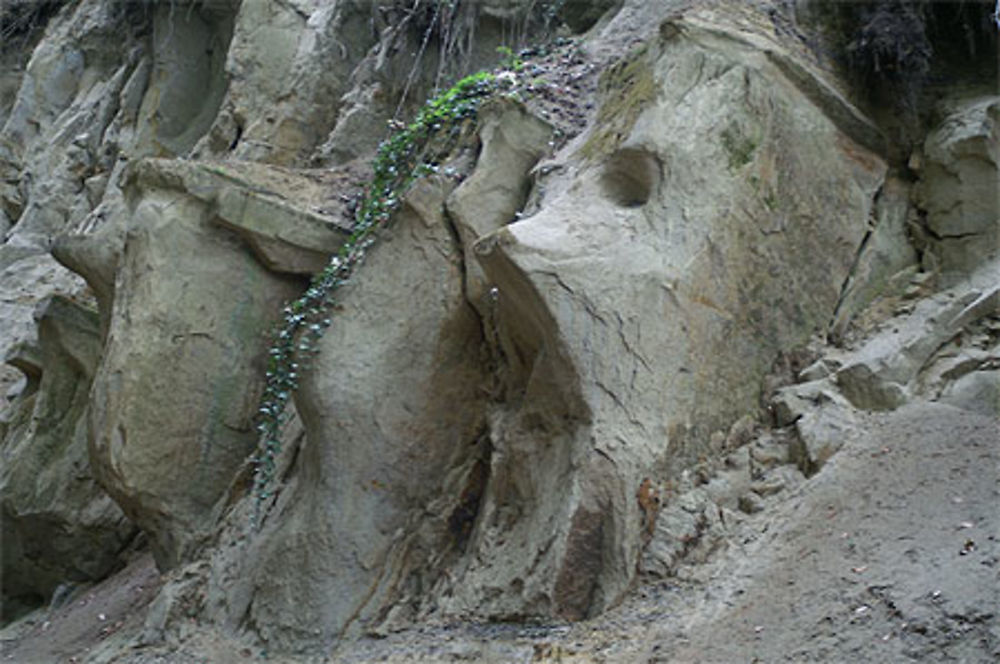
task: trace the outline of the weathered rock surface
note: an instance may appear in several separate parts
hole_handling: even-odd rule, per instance
[[[371,625],[402,595],[416,592],[428,563],[460,548],[468,537],[480,492],[486,400],[479,320],[464,299],[460,251],[444,218],[444,200],[453,185],[444,178],[422,182],[411,194],[391,233],[371,255],[364,269],[378,278],[361,280],[344,291],[337,322],[320,341],[320,355],[327,359],[306,373],[296,404],[306,432],[287,486],[283,489],[238,577],[223,581],[234,619],[243,615],[260,628],[262,636],[281,648],[295,648],[305,642],[332,644],[339,637]],[[457,497],[464,492],[469,496],[462,505]]]
[[[495,65],[497,47],[506,44],[512,31],[520,31],[524,41],[540,29],[537,13],[529,20],[524,13],[537,8],[531,0],[484,0],[434,8],[429,5],[397,3],[390,0],[344,0],[334,3],[312,0],[281,2],[271,0],[242,4],[238,13],[226,68],[231,82],[215,123],[195,152],[201,156],[229,154],[244,159],[280,165],[303,165],[312,161],[342,163],[367,154],[385,135],[386,122],[409,113],[432,93],[459,75]],[[581,30],[592,25],[602,12],[592,8],[590,17],[579,24]],[[475,39],[458,40],[465,29],[475,25]]]
[[[269,326],[277,319],[282,303],[296,293],[299,283],[270,272],[253,257],[239,237],[215,224],[216,208],[205,201],[210,189],[224,196],[233,190],[218,186],[207,168],[152,161],[137,166],[129,188],[131,214],[127,221],[123,255],[117,271],[109,330],[91,396],[90,429],[91,462],[99,482],[137,524],[150,533],[158,563],[166,569],[184,557],[212,525],[213,507],[255,445],[252,418],[264,369],[263,358]]]
[[[695,18],[664,24],[658,37],[604,75],[598,125],[554,158],[566,171],[545,180],[546,200],[540,212],[481,239],[476,255],[499,294],[496,317],[503,358],[504,397],[491,418],[492,460],[481,524],[444,603],[453,611],[499,617],[528,613],[580,619],[616,602],[630,582],[638,553],[640,515],[635,495],[645,475],[675,472],[709,450],[710,434],[757,408],[760,381],[780,348],[801,344],[828,322],[861,241],[885,167],[877,156],[853,142],[776,67],[723,23],[707,28]],[[800,147],[792,154],[782,147],[789,142]]]
[[[843,287],[843,292],[830,328],[830,335],[835,339],[841,339],[855,317],[878,298],[903,291],[918,268],[917,253],[908,238],[908,225],[913,212],[911,204],[912,186],[900,178],[889,176],[884,182],[874,201],[869,232],[863,241],[855,264]]]
[[[85,278],[100,311],[101,362],[91,413],[92,456],[97,476],[126,512],[151,534],[160,565],[174,565],[206,532],[214,505],[253,446],[250,424],[268,326],[301,283],[295,277],[319,270],[343,240],[358,167],[349,164],[336,171],[293,172],[243,161],[229,164],[141,161],[146,156],[227,155],[280,164],[306,162],[323,141],[338,143],[335,158],[368,153],[384,134],[384,121],[400,112],[396,97],[409,94],[405,107],[417,106],[441,77],[490,62],[524,6],[518,3],[472,4],[446,19],[451,26],[485,17],[477,40],[412,59],[424,35],[408,23],[422,18],[395,3],[176,2],[135,5],[83,0],[29,17],[28,32],[47,21],[46,34],[24,68],[3,81],[18,93],[4,102],[0,149],[3,171],[4,265],[18,278],[4,281],[3,347],[29,348],[34,338],[29,312],[46,292],[36,284],[50,282],[53,290],[75,293],[86,289],[71,270]],[[33,390],[35,386],[6,372],[3,392]],[[29,353],[15,353],[14,361],[27,369]],[[461,49],[462,62],[443,60]],[[171,406],[150,396],[170,394]],[[435,29],[447,34],[443,16]]]
[[[21,343],[37,344],[37,334],[34,310],[40,301],[55,293],[82,295],[84,285],[81,279],[62,267],[46,252],[38,248],[28,246],[16,247],[8,244],[0,246],[0,333],[3,339],[2,353]],[[16,372],[6,373],[6,366],[0,373],[0,403],[6,405],[6,399],[16,395],[8,393],[19,379]]]
[[[0,269],[12,271],[0,281],[4,310],[0,345],[3,349],[33,336],[22,331],[35,304],[53,291],[77,295],[82,289],[82,281],[46,254],[55,239],[66,232],[102,232],[88,253],[115,254],[114,232],[103,232],[104,226],[120,227],[125,208],[117,184],[127,159],[150,154],[173,156],[190,148],[206,127],[199,125],[214,118],[217,92],[225,87],[220,75],[228,38],[223,9],[228,3],[114,3],[94,0],[37,4],[29,10],[17,3],[3,8],[13,13],[15,26],[19,17],[29,22],[20,28],[45,34],[23,66],[16,69],[16,95],[4,96],[5,110],[0,135],[0,228],[4,233]],[[85,273],[94,288],[105,320],[109,317],[110,290],[99,286],[112,280],[113,260],[104,260],[103,274]],[[37,292],[9,295],[7,291],[30,274]],[[206,46],[217,55],[205,59]],[[88,265],[99,264],[91,255]]]
[[[995,378],[999,359],[997,346],[1000,305],[997,277],[1000,265],[993,261],[981,265],[966,280],[902,308],[858,347],[832,350],[819,363],[836,368],[824,376],[780,389],[772,402],[777,426],[794,426],[797,440],[792,453],[804,472],[815,473],[843,444],[860,433],[855,411],[892,411],[915,399],[936,401],[979,414],[996,416],[1000,409]]]
[[[197,151],[206,156],[218,156],[228,153],[242,159],[284,165],[302,162],[330,130],[337,119],[341,98],[350,88],[352,72],[379,37],[372,22],[384,3],[353,0],[333,3],[308,0],[292,2],[261,1],[242,4],[235,18],[234,35],[226,57],[227,78],[230,82],[218,113]]]
[[[28,62],[15,103],[0,134],[0,153],[7,168],[20,174],[17,184],[4,189],[3,206],[15,227],[12,234],[20,241],[46,246],[49,238],[86,217],[97,204],[120,159],[148,155],[174,156],[189,150],[214,118],[224,84],[221,71],[230,32],[225,14],[219,10],[229,3],[210,3],[185,11],[174,11],[187,3],[129,4],[89,0],[65,6]]]
[[[943,345],[969,326],[988,316],[995,316],[1000,306],[1000,285],[996,280],[1000,264],[995,261],[983,265],[966,281],[916,303],[910,316],[886,326],[855,352],[840,360],[841,366],[836,373],[837,384],[854,406],[868,410],[892,410],[906,401],[909,385]]]
[[[939,270],[956,280],[971,272],[986,258],[997,254],[1000,228],[1000,202],[997,195],[997,169],[1000,157],[1000,98],[991,95],[957,103],[940,125],[928,135],[923,148],[924,163],[916,192],[917,203],[926,215],[926,225],[931,251],[925,260],[934,261],[927,267]]]
[[[111,318],[111,310],[114,298],[114,287],[117,268],[120,261],[125,239],[124,220],[118,219],[116,223],[107,223],[88,233],[61,234],[55,238],[50,251],[52,257],[66,268],[83,277],[97,301],[97,307],[100,317],[102,336],[106,334]]]
[[[0,475],[0,494],[4,620],[13,616],[19,609],[46,603],[59,584],[101,580],[120,562],[119,553],[137,531],[94,480],[87,452],[86,423],[89,390],[101,349],[97,313],[56,295],[42,302],[37,312],[39,347],[19,346],[6,360],[26,374],[27,385],[7,412],[0,433],[4,466]]]
[[[39,46],[0,82],[18,93],[0,102],[0,348],[16,370],[0,384],[11,405],[0,418],[3,454],[5,596],[38,604],[60,583],[96,579],[118,564],[123,541],[141,526],[170,580],[145,615],[86,655],[96,661],[185,661],[172,650],[185,639],[198,662],[288,652],[338,659],[349,639],[368,633],[384,636],[422,619],[575,621],[594,617],[622,601],[638,581],[669,578],[719,594],[671,617],[655,606],[645,624],[688,621],[697,647],[740,622],[727,608],[752,571],[769,591],[789,565],[802,588],[812,580],[797,553],[770,554],[760,542],[769,528],[797,549],[821,540],[826,521],[802,517],[811,500],[835,502],[838,487],[876,482],[874,458],[911,472],[939,446],[961,454],[963,479],[997,408],[1000,361],[996,249],[997,99],[968,86],[954,99],[945,87],[933,127],[912,157],[862,112],[786,12],[789,3],[610,0],[597,2],[337,0],[184,0],[138,3],[70,0],[46,14],[22,38]],[[297,392],[273,486],[264,496],[250,493],[255,414],[271,324],[346,238],[366,160],[388,131],[455,75],[496,63],[498,44],[519,45],[550,29],[586,36],[507,58],[499,92],[462,131],[459,147],[406,192],[404,205],[337,298],[331,326]],[[914,583],[886,573],[905,592],[892,601],[922,622],[985,638],[979,594],[965,580],[955,584],[974,598],[931,621]],[[558,659],[570,651],[538,641],[526,651],[489,650],[500,659]],[[638,662],[659,656],[639,640],[592,650]],[[985,549],[977,511],[960,547],[966,560]],[[904,450],[904,420],[917,412],[927,440]],[[36,336],[31,311],[51,291],[75,297],[48,301]],[[947,426],[970,434],[970,448],[940,443]],[[694,647],[671,635],[668,651],[689,659]],[[929,544],[937,564],[951,541],[943,534]],[[912,473],[910,491],[945,496]],[[988,483],[969,481],[963,487],[985,504]],[[475,648],[435,655],[485,659]],[[886,555],[912,557],[895,539]],[[226,647],[198,649],[223,633]],[[830,655],[822,643],[802,656]]]
[[[212,221],[233,231],[245,240],[259,261],[270,270],[279,273],[310,275],[321,270],[347,237],[351,226],[345,215],[337,215],[343,205],[337,198],[337,188],[329,186],[338,180],[338,172],[331,171],[314,178],[307,175],[245,162],[218,163],[147,160],[137,165],[130,175],[139,188],[157,188],[181,191],[210,207]]]
[[[506,103],[495,103],[481,110],[479,136],[482,145],[476,168],[451,195],[447,202],[447,213],[454,223],[463,247],[466,297],[482,316],[490,316],[489,290],[492,286],[475,257],[473,246],[481,237],[498,230],[517,219],[525,205],[531,184],[529,173],[543,155],[547,153],[553,137],[553,128],[520,106]]]

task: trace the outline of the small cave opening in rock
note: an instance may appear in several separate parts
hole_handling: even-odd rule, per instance
[[[604,16],[612,12],[617,12],[623,5],[623,0],[564,0],[559,10],[559,17],[574,34],[581,34],[586,32],[596,25]]]
[[[464,487],[459,497],[458,503],[448,517],[448,529],[458,549],[463,552],[470,538],[479,513],[482,501],[489,479],[489,468],[488,459],[478,459],[473,465],[466,479]]]
[[[38,594],[30,593],[15,595],[5,595],[0,603],[0,626],[7,626],[22,617],[46,605],[46,599]]]
[[[170,3],[158,5],[150,12],[153,29],[150,44],[152,59],[151,87],[144,98],[142,113],[156,120],[149,126],[156,142],[170,154],[186,154],[210,128],[222,104],[228,85],[226,60],[234,30],[236,10],[225,4],[192,4],[186,11],[175,10]]]
[[[660,172],[659,162],[655,156],[641,150],[633,149],[622,149],[611,156],[604,165],[601,177],[601,188],[606,197],[621,207],[641,207],[650,199],[658,181]]]

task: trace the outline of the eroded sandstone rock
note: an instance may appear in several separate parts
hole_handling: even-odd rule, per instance
[[[1,198],[14,226],[10,233],[17,241],[47,248],[50,238],[81,223],[99,202],[121,158],[149,155],[170,156],[186,153],[205,132],[214,117],[225,86],[222,67],[231,31],[231,6],[228,2],[202,3],[196,8],[185,2],[146,5],[88,0],[67,7],[50,22],[49,31],[28,62],[16,100],[0,133],[0,155],[20,177],[16,187],[5,186]]]
[[[983,415],[997,414],[996,370],[1000,363],[998,352],[1000,294],[996,282],[999,265],[994,261],[983,264],[964,280],[901,309],[858,347],[832,350],[819,362],[834,369],[815,379],[780,388],[772,402],[776,425],[794,427],[795,438],[791,451],[802,471],[814,474],[849,438],[859,436],[859,411],[894,411],[916,398],[940,402]]]
[[[321,363],[306,374],[295,404],[307,431],[289,484],[270,512],[244,571],[225,592],[250,604],[229,607],[236,616],[245,611],[264,637],[287,648],[305,642],[330,643],[347,632],[372,627],[401,596],[410,592],[432,557],[445,555],[466,540],[477,504],[465,505],[473,514],[451,518],[458,506],[454,499],[470,481],[469,474],[483,453],[486,399],[481,326],[464,296],[460,253],[444,216],[444,200],[454,184],[435,177],[419,183],[392,229],[364,264],[366,277],[343,289],[336,321],[320,342]]]
[[[39,333],[39,349],[22,347],[6,359],[28,375],[28,384],[5,415],[2,443],[3,464],[0,476],[0,506],[2,517],[4,619],[20,605],[45,604],[59,583],[98,581],[120,564],[120,553],[137,531],[94,480],[87,452],[86,423],[89,390],[102,346],[97,314],[65,298],[54,295],[41,303],[36,314]]]
[[[349,234],[351,224],[339,208],[344,205],[337,200],[341,191],[320,178],[246,162],[219,163],[148,160],[137,165],[130,175],[139,187],[172,189],[183,192],[210,207],[210,217],[213,222],[233,231],[245,240],[261,263],[273,272],[303,275],[313,275],[325,266],[330,255],[336,252]],[[333,207],[334,212],[316,212]]]
[[[238,236],[214,223],[216,209],[205,198],[222,190],[204,169],[193,169],[205,177],[199,180],[182,164],[150,162],[135,171],[128,190],[131,209],[121,261],[117,268],[109,332],[91,395],[90,430],[91,461],[97,479],[131,519],[149,533],[159,566],[169,568],[188,555],[213,522],[213,508],[254,446],[256,438],[252,426],[258,388],[262,381],[268,333],[282,306],[300,288],[299,281],[272,273],[257,261]]]
[[[101,0],[80,0],[52,28],[67,48],[38,50],[0,138],[0,229],[12,233],[0,252],[5,312],[31,310],[11,283],[20,269],[37,281],[70,276],[42,251],[54,236],[57,261],[85,277],[99,304],[100,330],[90,315],[90,339],[60,354],[59,365],[99,364],[88,407],[72,410],[74,442],[88,419],[94,473],[132,519],[149,532],[161,567],[184,563],[210,535],[225,543],[183,572],[152,609],[145,639],[162,638],[170,623],[196,614],[234,631],[250,630],[277,650],[324,650],[344,636],[389,629],[429,614],[500,620],[586,618],[618,602],[637,572],[669,576],[700,540],[707,555],[723,523],[707,487],[658,510],[641,487],[674,478],[702,457],[748,443],[754,430],[764,376],[778,354],[830,329],[838,336],[878,295],[906,288],[917,261],[905,234],[914,225],[907,182],[885,174],[884,137],[771,19],[746,2],[703,8],[663,23],[656,35],[602,75],[599,99],[589,99],[586,60],[617,54],[685,2],[565,3],[570,29],[596,31],[566,56],[578,68],[538,88],[579,103],[572,116],[592,128],[550,155],[551,125],[509,101],[482,109],[477,167],[461,185],[439,176],[420,181],[362,269],[340,294],[331,330],[299,395],[272,496],[247,496],[253,416],[270,323],[345,237],[343,171],[302,171],[281,167],[342,162],[370,151],[395,119],[446,78],[445,50],[418,55],[435,19],[392,2],[285,0],[131,3],[126,23]],[[853,409],[893,409],[917,394],[987,414],[997,389],[996,288],[977,284],[912,306],[912,322],[881,331],[854,352],[823,358],[777,398],[779,424],[791,426],[760,458],[796,461],[813,474],[856,430]],[[979,197],[995,170],[994,102],[978,100],[953,117],[926,144],[919,191],[943,266],[957,272],[982,263],[991,225]],[[458,68],[495,63],[495,47],[520,20],[521,0],[462,4],[461,20],[482,17]],[[26,375],[16,408],[0,426],[8,441],[27,432],[53,375],[26,334],[9,358]],[[791,470],[788,479],[753,483],[741,496],[745,512],[763,509],[765,497],[801,479]],[[386,19],[404,15],[422,28],[408,32]],[[262,531],[248,535],[250,511],[263,513]],[[147,154],[233,161],[146,160]],[[909,287],[927,289],[934,279],[922,273]],[[219,531],[216,518],[231,507],[232,519]]]
[[[885,167],[880,158],[854,142],[801,85],[720,21],[707,29],[695,17],[663,25],[660,36],[604,74],[597,126],[554,158],[567,167],[543,182],[548,194],[538,213],[485,237],[477,245],[477,257],[498,294],[497,322],[506,392],[491,419],[491,472],[478,527],[445,605],[455,610],[500,617],[526,612],[581,618],[614,603],[630,582],[640,544],[640,517],[634,494],[645,474],[681,469],[709,449],[710,434],[756,408],[762,376],[780,349],[801,344],[829,321],[858,250]],[[580,567],[590,570],[584,587],[567,581]],[[823,105],[847,102],[830,95]]]
[[[0,340],[0,352],[5,354],[13,348],[22,344],[37,346],[37,324],[34,317],[34,312],[39,302],[56,293],[73,294],[86,298],[83,292],[85,285],[81,279],[57,263],[47,252],[32,246],[15,246],[5,244],[0,247]],[[10,396],[8,392],[18,380],[18,374],[6,367],[0,367],[0,399]]]
[[[224,621],[247,620],[270,642],[281,647],[323,646],[343,636],[433,611],[497,619],[540,617],[584,618],[616,602],[634,577],[645,526],[635,494],[644,476],[666,477],[712,449],[711,435],[756,410],[761,380],[780,349],[800,344],[829,324],[857,255],[885,169],[883,161],[844,132],[858,112],[846,106],[831,120],[829,106],[847,102],[831,93],[815,104],[817,82],[806,92],[744,37],[690,19],[668,24],[652,42],[605,74],[597,126],[552,157],[537,177],[537,212],[518,219],[531,167],[545,151],[546,126],[513,108],[483,115],[481,156],[474,173],[446,201],[458,235],[451,238],[441,209],[447,193],[419,184],[384,245],[376,247],[361,279],[344,289],[338,314],[297,402],[306,433],[289,475],[246,555],[219,556],[212,603]]]
[[[479,135],[482,145],[476,169],[447,199],[447,211],[454,223],[463,245],[467,299],[483,314],[487,316],[489,281],[474,258],[473,245],[478,239],[514,221],[524,207],[531,183],[528,173],[549,149],[553,128],[518,105],[507,103],[494,103],[481,110]]]

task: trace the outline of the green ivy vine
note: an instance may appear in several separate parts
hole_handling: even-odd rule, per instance
[[[373,165],[373,175],[356,210],[351,234],[323,271],[313,277],[309,287],[300,297],[286,305],[268,353],[265,387],[257,413],[258,451],[255,458],[254,492],[256,499],[254,521],[258,524],[263,503],[271,496],[281,445],[281,430],[288,418],[287,405],[298,385],[301,372],[307,368],[309,356],[318,352],[318,341],[331,322],[330,314],[338,288],[348,281],[376,240],[376,231],[387,224],[400,203],[401,197],[416,178],[437,169],[437,159],[446,155],[460,136],[463,123],[475,118],[482,101],[497,91],[506,80],[490,72],[481,72],[462,79],[451,88],[427,102],[411,124],[401,128],[379,146]],[[443,144],[437,145],[439,138],[445,138]]]

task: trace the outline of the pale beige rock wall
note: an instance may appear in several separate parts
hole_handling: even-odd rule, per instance
[[[213,507],[257,443],[252,421],[263,376],[268,328],[278,319],[283,302],[297,293],[299,282],[271,273],[256,260],[237,235],[214,224],[212,207],[185,188],[183,179],[170,171],[169,162],[158,167],[155,161],[135,170],[122,255],[117,270],[109,331],[91,394],[90,455],[97,479],[135,522],[149,532],[159,565],[168,569],[186,556],[212,524]]]
[[[990,414],[996,397],[996,292],[989,282],[996,242],[996,99],[984,96],[952,101],[907,167],[887,164],[886,138],[844,94],[845,87],[763,2],[566,2],[564,34],[591,29],[548,70],[507,72],[516,82],[551,76],[527,105],[510,98],[488,103],[441,174],[420,180],[330,313],[333,324],[298,392],[277,479],[265,501],[251,494],[253,424],[272,324],[345,238],[365,163],[395,115],[403,118],[452,75],[497,61],[496,45],[529,34],[521,0],[460,4],[451,27],[476,28],[449,46],[429,4],[409,15],[406,3],[302,0],[125,3],[79,0],[52,17],[1,117],[0,181],[0,348],[24,377],[6,381],[10,404],[0,421],[4,444],[4,573],[32,579],[15,591],[41,602],[62,579],[106,574],[136,526],[146,531],[161,568],[178,574],[151,611],[143,639],[156,641],[190,614],[286,651],[329,650],[339,639],[428,617],[581,619],[616,604],[642,570],[669,575],[697,509],[675,504],[660,523],[642,487],[665,487],[730,446],[740,445],[772,407],[804,472],[817,471],[854,427],[853,409],[891,409],[918,397]],[[904,318],[847,353],[825,355],[772,403],[773,369],[817,337],[852,344],[898,297]],[[33,308],[50,292],[74,294],[77,304],[40,313],[37,344]],[[58,332],[69,319],[86,321],[86,339]],[[954,289],[925,298],[941,282]]]
[[[634,496],[645,475],[678,472],[709,451],[710,434],[758,408],[762,378],[781,349],[801,344],[827,325],[858,251],[886,165],[845,133],[760,51],[722,22],[707,27],[696,17],[668,24],[634,56],[603,75],[601,102],[608,119],[555,156],[564,169],[544,183],[548,192],[540,211],[478,241],[476,255],[498,292],[498,324],[503,356],[509,359],[505,403],[499,404],[491,433],[494,452],[483,520],[472,544],[476,551],[450,589],[449,606],[499,617],[529,609],[579,619],[615,602],[630,582],[638,553],[641,516]]]

